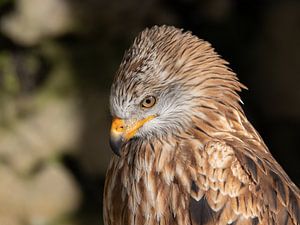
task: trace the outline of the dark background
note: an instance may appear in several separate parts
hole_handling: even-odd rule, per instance
[[[125,50],[129,47],[135,36],[146,27],[165,24],[183,28],[210,42],[219,54],[228,61],[240,79],[249,89],[241,94],[247,116],[261,135],[274,156],[287,172],[296,184],[300,184],[299,148],[300,132],[300,1],[278,0],[247,0],[243,1],[217,0],[169,0],[161,1],[155,0],[143,1],[135,0],[113,1],[89,0],[82,1],[60,0],[0,0],[0,187],[0,205],[0,224],[79,224],[102,224],[102,194],[105,172],[111,152],[108,146],[108,135],[110,120],[108,105],[109,88],[114,74],[117,69]],[[70,182],[64,185],[64,179]]]

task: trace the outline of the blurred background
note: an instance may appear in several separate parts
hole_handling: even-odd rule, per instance
[[[263,137],[271,151],[296,184],[300,184],[299,148],[300,132],[300,1],[282,0],[201,0],[150,0],[146,1],[132,0],[115,1],[93,0],[0,0],[0,225],[102,225],[102,195],[105,172],[111,153],[108,144],[108,133],[110,122],[108,99],[111,81],[125,51],[130,45],[136,35],[147,26],[158,24],[174,25],[187,30],[212,43],[216,50],[227,60],[242,82],[248,86],[249,90],[242,93],[244,108],[248,117]]]

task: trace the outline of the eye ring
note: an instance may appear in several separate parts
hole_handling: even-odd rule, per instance
[[[156,102],[156,98],[153,96],[148,96],[142,100],[141,105],[142,108],[150,108],[154,106]]]

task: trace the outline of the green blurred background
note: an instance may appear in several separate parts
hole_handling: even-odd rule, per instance
[[[228,61],[243,83],[249,87],[249,91],[243,91],[242,96],[245,104],[244,108],[249,118],[263,137],[275,157],[283,166],[296,184],[300,184],[299,148],[300,132],[300,1],[280,0],[197,0],[150,0],[146,1],[132,0],[115,1],[89,0],[0,0],[0,225],[93,225],[102,224],[102,194],[105,172],[111,153],[107,143],[110,120],[108,102],[110,83],[124,53],[136,35],[147,26],[158,24],[174,25],[191,31],[200,37],[210,41],[219,53]]]

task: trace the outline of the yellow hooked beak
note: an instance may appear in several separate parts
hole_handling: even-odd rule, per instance
[[[138,130],[147,122],[151,120],[156,116],[152,115],[140,120],[133,123],[125,124],[125,121],[119,118],[114,118],[112,122],[110,133],[110,145],[114,153],[120,156],[120,150],[123,143],[129,140],[133,137],[134,137]]]

